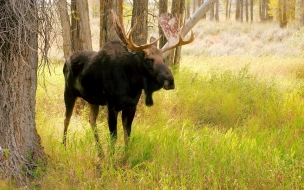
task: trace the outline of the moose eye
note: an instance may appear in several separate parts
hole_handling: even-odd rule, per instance
[[[147,59],[146,62],[147,60],[147,64],[149,67],[153,67],[154,61],[153,59]]]

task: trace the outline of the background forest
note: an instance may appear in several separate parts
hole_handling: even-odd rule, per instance
[[[106,42],[117,37],[104,29],[112,22],[107,16],[108,4],[119,11],[119,1],[93,0],[84,1],[78,0],[71,1],[60,0],[48,3],[55,11],[52,20],[52,28],[50,35],[49,63],[38,69],[38,86],[36,96],[36,127],[46,154],[48,164],[39,166],[30,171],[30,179],[25,188],[34,189],[304,189],[304,24],[304,0],[219,0],[193,28],[195,39],[192,43],[170,53],[166,60],[174,73],[176,88],[172,91],[161,90],[153,94],[154,106],[146,107],[142,97],[133,124],[133,130],[129,146],[125,150],[121,121],[118,126],[119,132],[114,155],[110,152],[106,109],[101,107],[97,123],[102,144],[106,155],[104,159],[98,159],[93,134],[88,121],[89,107],[80,100],[72,117],[67,139],[67,150],[62,145],[64,110],[63,96],[64,82],[62,67],[65,59],[73,52],[80,49],[98,50]],[[150,36],[160,36],[157,19],[160,12],[171,12],[187,20],[205,1],[195,0],[149,1],[135,0],[123,2],[123,16],[126,30],[133,26],[136,10],[144,10],[136,15],[146,13],[143,23],[137,15],[138,22],[146,24],[146,27],[138,26],[139,34],[134,35],[134,42],[145,43]],[[0,179],[0,189],[17,188],[18,180]],[[167,42],[162,38],[159,48]]]

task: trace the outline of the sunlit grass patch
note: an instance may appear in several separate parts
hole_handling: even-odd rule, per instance
[[[46,90],[39,86],[37,93],[37,126],[44,148],[49,157],[49,162],[42,177],[37,182],[42,189],[54,188],[61,189],[183,189],[201,189],[208,188],[221,189],[300,189],[304,187],[303,148],[304,104],[301,86],[301,79],[294,76],[292,66],[282,60],[279,69],[287,71],[280,76],[255,72],[260,68],[255,64],[265,62],[264,70],[269,69],[276,63],[265,57],[257,58],[252,57],[242,58],[236,56],[201,59],[189,56],[184,58],[180,70],[175,73],[176,89],[171,91],[161,90],[153,94],[155,105],[149,108],[144,105],[144,101],[140,102],[133,125],[133,129],[129,146],[125,147],[123,142],[122,127],[119,115],[118,134],[118,141],[113,152],[109,146],[109,135],[106,119],[106,112],[102,107],[98,119],[98,128],[105,155],[104,159],[98,159],[93,133],[88,122],[88,109],[87,105],[79,114],[73,114],[68,132],[67,150],[61,144],[63,132],[64,107],[63,98],[63,75],[46,76]],[[61,72],[62,66],[57,66],[56,71]],[[248,61],[237,66],[237,61]],[[283,79],[290,82],[285,83]]]

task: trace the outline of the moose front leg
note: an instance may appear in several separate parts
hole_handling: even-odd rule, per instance
[[[115,109],[111,108],[108,107],[108,125],[110,133],[111,143],[115,144],[117,137],[117,117],[118,113]]]
[[[125,145],[127,145],[129,141],[131,133],[131,126],[135,115],[136,109],[136,107],[132,108],[126,109],[122,111],[122,121],[124,133],[124,137]]]
[[[90,107],[90,117],[89,121],[94,134],[94,139],[95,137],[96,144],[98,151],[98,156],[102,158],[104,157],[104,155],[101,143],[100,142],[98,132],[96,121],[98,114],[99,110],[99,106],[98,105],[90,104],[89,103]]]

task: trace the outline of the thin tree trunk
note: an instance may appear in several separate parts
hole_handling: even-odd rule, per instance
[[[185,12],[186,18],[189,18],[190,16],[190,0],[186,0],[186,8]]]
[[[243,22],[243,14],[244,10],[243,12],[244,7],[243,4],[243,0],[240,0],[240,21]]]
[[[214,4],[210,9],[209,14],[210,12],[210,21],[213,21],[214,17]]]
[[[266,0],[262,0],[261,5],[261,21],[264,22],[266,21]]]
[[[301,9],[300,17],[300,21],[302,28],[304,25],[304,0],[301,0],[300,5],[300,11]]]
[[[148,29],[148,0],[133,0],[133,6],[132,17],[131,26],[133,27],[136,21],[137,23],[137,25],[135,30],[133,34],[133,38],[135,43],[139,45],[145,44],[147,43]]]
[[[88,1],[86,0],[77,0],[77,5],[79,13],[80,22],[79,23],[80,28],[79,37],[81,41],[82,49],[87,50],[92,50],[92,41],[91,36],[90,21],[89,16]]]
[[[249,19],[248,10],[248,0],[245,0],[245,9],[246,21],[248,24]]]
[[[159,17],[162,13],[166,13],[168,10],[168,0],[160,0],[159,3]],[[163,47],[167,41],[162,30],[160,26],[159,27],[159,36],[161,36],[160,40],[159,41],[159,47]]]
[[[286,0],[279,0],[279,8],[280,22],[280,26],[281,28],[285,28],[286,27],[288,22],[287,17],[287,12],[286,7],[287,9],[286,5],[287,6]]]
[[[242,3],[240,1],[242,0],[237,0],[236,3],[236,8],[235,19],[238,21],[240,21],[241,7],[240,3]]]
[[[64,57],[67,58],[68,58],[68,56],[72,54],[72,47],[71,34],[70,25],[70,21],[67,9],[67,4],[66,0],[58,0],[57,5],[60,14],[60,18],[62,30],[63,47]]]
[[[216,21],[219,21],[219,0],[217,0],[216,4],[215,13],[215,17]]]
[[[91,33],[89,16],[88,5],[88,1],[86,0],[71,0],[72,24],[71,28],[72,32],[72,38],[73,52],[79,50],[92,50],[92,46]],[[83,109],[85,105],[85,101],[81,98],[76,101],[78,102],[77,103],[75,109],[76,113],[80,113],[79,111]]]
[[[296,0],[292,0],[289,2],[290,8],[289,12],[290,10],[290,18],[291,20],[295,20],[296,14]]]
[[[165,63],[169,66],[173,66],[175,63],[175,54],[176,48],[172,49],[166,52],[170,53],[169,54],[165,59]],[[179,16],[180,5],[180,0],[173,0],[172,2],[171,13],[175,16]],[[196,0],[194,0],[193,3],[194,8],[195,8],[196,2]]]
[[[227,0],[226,3],[225,9],[226,13],[226,20],[229,20],[229,0]]]
[[[232,2],[230,0],[229,9],[229,15],[228,16],[230,20],[231,17],[231,12]]]
[[[99,31],[100,31],[99,38],[99,47],[102,47],[103,45],[103,38],[104,36],[103,31],[104,33],[103,26],[104,21],[103,19],[105,15],[105,9],[104,11],[105,4],[105,0],[100,0],[100,16],[99,20],[100,18]]]
[[[250,0],[250,14],[251,22],[253,22],[253,0]]]
[[[112,16],[110,11],[111,11],[112,8],[116,13],[119,18],[122,19],[122,0],[105,0],[104,8],[103,27],[102,26],[103,33],[103,43],[107,43],[106,42],[119,39],[117,35],[113,26]]]
[[[178,7],[180,26],[184,23],[184,19],[185,5],[185,0],[180,0],[179,7]],[[180,66],[181,54],[182,46],[177,46],[179,47],[176,47],[174,60],[175,68],[178,68]]]
[[[33,0],[14,1],[0,0],[0,4],[2,7],[0,14],[1,22],[0,21],[1,35],[0,58],[0,122],[0,173],[9,178],[14,178],[20,185],[28,183],[26,179],[30,176],[33,169],[38,166],[38,161],[45,158],[45,155],[41,143],[40,136],[37,134],[35,120],[36,90],[37,86],[38,48],[38,38],[37,33],[38,29],[37,2]]]

